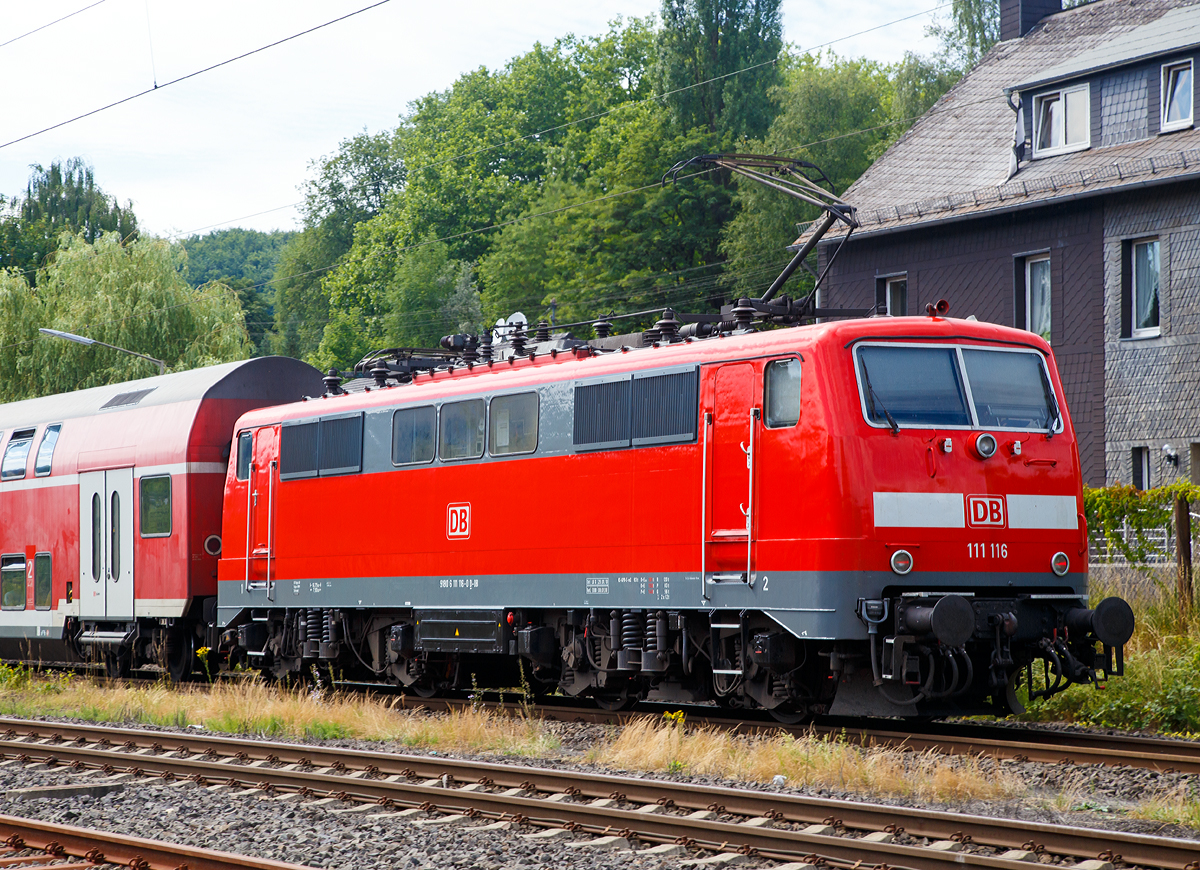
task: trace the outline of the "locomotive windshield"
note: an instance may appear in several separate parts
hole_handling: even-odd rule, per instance
[[[1001,429],[1053,431],[1059,424],[1059,411],[1039,353],[945,345],[860,345],[856,352],[864,409],[868,421],[877,426],[943,428],[972,426]]]

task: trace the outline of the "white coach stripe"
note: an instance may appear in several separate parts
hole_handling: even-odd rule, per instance
[[[876,527],[943,528],[965,528],[964,498],[962,493],[930,493],[874,492],[874,522]]]
[[[1075,496],[1025,495],[1011,495],[1007,495],[1008,527],[1012,529],[1078,529],[1077,504]]]

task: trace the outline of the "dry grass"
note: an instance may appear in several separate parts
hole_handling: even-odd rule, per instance
[[[230,734],[319,739],[346,738],[398,742],[407,746],[454,751],[488,752],[523,755],[541,755],[555,752],[559,743],[537,719],[498,716],[482,709],[439,714],[400,705],[401,699],[379,700],[356,695],[326,694],[278,688],[256,680],[218,683],[212,686],[172,687],[161,684],[127,684],[80,678],[44,678],[8,668],[8,675],[0,673],[0,714],[23,716],[61,716],[108,723],[139,723],[181,727],[197,724],[208,730]]]
[[[809,786],[877,795],[909,796],[933,800],[995,799],[1015,796],[1025,792],[1022,782],[991,767],[985,770],[975,758],[948,758],[934,754],[860,747],[836,738],[809,736],[744,736],[709,728],[688,728],[649,718],[632,721],[610,742],[594,750],[589,757],[597,763],[624,770],[679,772],[755,782],[769,782],[777,775],[784,775],[791,786]]]
[[[1200,796],[1182,785],[1166,794],[1154,796],[1138,804],[1129,814],[1134,817],[1167,823],[1181,825],[1200,830]]]

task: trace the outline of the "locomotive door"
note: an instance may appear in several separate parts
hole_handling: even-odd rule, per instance
[[[754,502],[755,477],[757,473],[755,458],[757,434],[761,412],[756,400],[758,394],[756,365],[750,363],[732,363],[718,367],[712,379],[712,389],[702,417],[709,453],[707,486],[710,498],[705,530],[705,589],[707,597],[718,599],[721,587],[731,584],[753,586],[753,537],[755,530]]]
[[[111,620],[132,620],[134,615],[133,560],[133,468],[80,473],[80,572],[79,585],[80,615],[84,618]]]
[[[278,488],[277,430],[273,427],[264,427],[255,431],[252,459],[248,484],[247,538],[249,553],[246,569],[246,590],[264,590],[268,600],[274,600],[275,549],[274,518]]]

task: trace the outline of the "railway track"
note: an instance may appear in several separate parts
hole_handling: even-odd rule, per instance
[[[22,818],[0,814],[0,867],[28,870],[95,870],[99,866],[129,867],[133,870],[236,870],[241,867],[250,870],[304,870],[297,865],[189,846]]]
[[[192,734],[1,719],[0,753],[11,762],[52,765],[135,781],[150,777],[284,800],[317,800],[334,812],[408,816],[415,821],[485,825],[534,831],[529,837],[570,837],[592,849],[639,842],[660,844],[663,850],[687,847],[721,853],[740,852],[777,860],[844,867],[877,865],[925,870],[968,867],[1017,870],[1034,861],[1099,870],[1125,865],[1166,870],[1200,870],[1200,842],[740,789],[465,760]]]
[[[618,724],[640,716],[654,716],[682,710],[689,723],[749,733],[780,732],[802,735],[836,736],[856,744],[952,754],[1057,764],[1096,764],[1133,767],[1167,773],[1200,774],[1200,741],[1072,731],[953,723],[908,724],[906,731],[885,720],[847,720],[826,719],[813,725],[787,726],[753,713],[735,719],[726,714],[713,715],[713,707],[643,704],[628,712],[610,712],[591,707],[560,704],[536,706],[537,714],[549,720],[580,721],[601,724]],[[475,703],[466,699],[416,699],[407,706],[419,706],[434,710],[461,709]],[[520,716],[525,711],[521,703],[485,701],[487,708]]]

